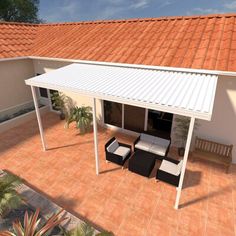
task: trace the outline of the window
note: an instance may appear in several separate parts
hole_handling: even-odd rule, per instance
[[[137,132],[143,132],[144,130],[145,113],[145,109],[144,108],[136,107],[137,106],[124,105],[124,128],[128,130],[131,130]]]
[[[104,101],[104,122],[107,124],[113,125],[115,126],[122,127],[122,104],[108,101]]]
[[[52,96],[54,93],[58,93],[58,91],[56,90],[49,90],[51,103],[52,105],[52,109],[56,111],[58,111],[58,110],[55,106],[54,104],[53,106]]]
[[[39,88],[39,90],[40,96],[44,98],[48,98],[48,96],[47,89],[43,88]]]
[[[48,96],[47,89],[43,88],[39,88],[39,91],[40,97],[44,98],[48,98]],[[37,73],[36,76],[39,76],[41,74]]]
[[[150,134],[165,138],[169,138],[171,134],[172,122],[173,118],[173,114],[159,111],[151,110],[149,110],[148,113],[148,123],[147,130]]]

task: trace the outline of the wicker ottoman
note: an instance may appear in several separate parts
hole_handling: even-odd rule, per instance
[[[156,157],[156,155],[145,151],[139,150],[137,150],[132,156],[129,161],[128,168],[129,170],[133,172],[141,175],[147,177],[149,177],[155,165]]]

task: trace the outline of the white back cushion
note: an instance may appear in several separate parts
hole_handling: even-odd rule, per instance
[[[159,144],[159,145],[164,147],[168,147],[168,146],[170,142],[170,140],[165,139],[157,137],[154,137],[154,140],[153,140],[155,144]]]
[[[140,140],[152,143],[154,141],[155,137],[147,134],[142,133],[140,136]]]
[[[107,151],[113,153],[119,146],[118,142],[119,141],[115,140],[107,147]]]
[[[135,148],[137,148],[145,151],[149,151],[150,147],[151,147],[151,143],[146,141],[140,140],[139,142],[135,144]]]

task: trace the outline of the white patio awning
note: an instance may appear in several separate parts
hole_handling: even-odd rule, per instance
[[[93,98],[93,114],[94,140],[96,168],[96,173],[99,174],[99,164],[96,113],[96,98],[111,101],[172,113],[191,117],[183,161],[177,193],[176,197],[175,208],[178,209],[183,182],[194,126],[195,118],[210,120],[212,115],[213,108],[218,76],[214,73],[210,73],[175,70],[172,68],[163,69],[143,68],[115,64],[111,65],[86,63],[79,63],[67,66],[39,76],[26,80],[26,84],[31,86],[41,138],[44,150],[46,150],[46,144],[44,138],[43,129],[38,107],[38,103],[34,87],[40,87],[62,91],[74,92],[78,94],[85,95]]]
[[[168,112],[181,115],[193,117],[206,120],[210,120],[211,118],[216,88],[218,76],[214,74],[209,74],[198,72],[185,72],[170,70],[159,70],[143,68],[118,66],[105,65],[91,64],[85,64],[79,63],[69,65],[33,78],[26,80],[26,84],[28,85],[64,91],[69,91],[95,98],[117,102],[152,109]]]

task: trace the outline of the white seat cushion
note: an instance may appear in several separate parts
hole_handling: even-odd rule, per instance
[[[145,151],[149,151],[150,147],[151,147],[151,143],[150,142],[139,140],[141,141],[137,141],[139,142],[135,144],[135,148],[140,149]]]
[[[167,160],[163,160],[159,169],[170,174],[177,176],[179,175],[181,170],[178,166],[178,165],[168,161]]]
[[[130,151],[130,149],[126,147],[120,146],[114,151],[114,154],[118,155],[124,158],[122,159],[124,160],[126,158]]]
[[[167,148],[168,147],[164,147],[160,145],[156,144],[152,144],[149,150],[149,152],[162,156],[165,156]]]
[[[107,151],[112,153],[116,152],[115,151],[119,146],[118,142],[119,141],[115,140],[107,147]]]

